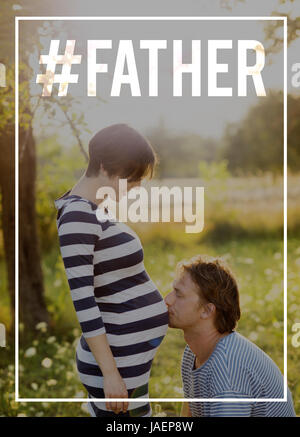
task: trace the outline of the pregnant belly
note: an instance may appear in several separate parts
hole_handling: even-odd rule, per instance
[[[136,298],[123,304],[118,304],[118,311],[106,311],[116,309],[111,307],[109,308],[105,305],[98,304],[100,309],[107,334],[118,335],[124,336],[122,335],[147,332],[153,330],[157,333],[160,332],[161,335],[165,335],[168,325],[168,311],[166,305],[159,292],[156,290],[148,297],[149,303],[147,303],[147,299],[143,295],[143,299]]]
[[[151,362],[168,329],[168,313],[166,305],[157,289],[156,292],[160,298],[157,303],[139,308],[134,307],[131,311],[112,313],[106,311],[99,305],[102,315],[106,331],[106,335],[113,355],[116,359],[117,367],[125,367],[139,364],[151,366]],[[82,348],[87,352],[91,352],[83,336],[82,335],[80,342]],[[90,364],[94,363],[94,357]]]

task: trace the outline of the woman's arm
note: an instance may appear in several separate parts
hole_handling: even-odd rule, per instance
[[[61,252],[67,276],[73,302],[83,335],[101,369],[104,379],[104,389],[105,398],[128,398],[127,390],[124,382],[119,373],[106,336],[106,332],[101,313],[95,298],[94,289],[94,267],[93,263],[95,243],[101,238],[102,228],[95,215],[91,210],[90,205],[84,201],[71,202],[71,203],[65,207],[64,212],[61,216],[58,225],[58,232]],[[106,408],[111,409],[116,413],[127,410],[128,406],[128,402],[106,402]]]
[[[106,334],[102,334],[94,337],[85,338],[102,372],[104,379],[104,387],[103,387],[106,398],[128,398],[128,394],[126,386],[116,366],[116,363],[107,340]],[[128,401],[120,402],[106,402],[106,408],[113,410],[117,414],[121,411],[126,412],[128,408]]]

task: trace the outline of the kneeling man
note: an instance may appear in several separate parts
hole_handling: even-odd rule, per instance
[[[237,283],[232,273],[222,259],[203,256],[196,256],[190,260],[178,264],[172,292],[167,295],[165,299],[169,312],[169,326],[183,330],[185,340],[187,344],[182,357],[181,368],[184,397],[189,398],[212,398],[221,400],[212,402],[184,402],[181,416],[277,416],[295,416],[291,392],[287,389],[287,402],[265,402],[245,401],[249,399],[262,398],[272,399],[284,397],[283,375],[272,359],[253,343],[234,330],[240,317],[239,294]],[[246,399],[241,402],[231,401],[240,398]],[[222,399],[232,399],[229,401],[222,401]]]

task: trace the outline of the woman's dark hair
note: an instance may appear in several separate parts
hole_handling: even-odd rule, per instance
[[[109,177],[116,176],[126,179],[130,182],[138,181],[147,176],[153,177],[154,168],[158,161],[157,155],[148,140],[134,129],[126,124],[114,124],[101,130],[93,136],[89,143],[89,163],[86,172],[87,177],[98,176],[101,164],[107,172]]]

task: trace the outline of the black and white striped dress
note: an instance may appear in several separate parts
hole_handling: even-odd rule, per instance
[[[118,369],[126,385],[129,398],[146,398],[140,402],[129,402],[129,416],[151,416],[151,408],[148,400],[148,384],[153,358],[166,333],[168,326],[168,312],[164,300],[146,271],[143,260],[143,249],[137,235],[124,223],[107,219],[99,221],[96,214],[98,205],[77,195],[69,195],[69,191],[54,201],[58,211],[57,218],[57,225],[61,252],[70,288],[72,298],[82,332],[76,351],[77,367],[80,379],[87,390],[90,398],[104,398],[103,383],[103,375],[85,339],[105,333]],[[88,402],[91,416],[110,416],[112,412],[106,411],[105,402]]]

